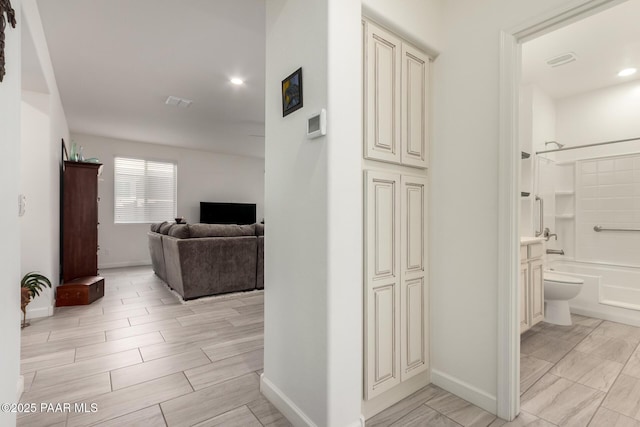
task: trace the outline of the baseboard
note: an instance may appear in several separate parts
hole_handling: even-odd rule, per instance
[[[16,402],[19,402],[22,395],[24,391],[24,377],[25,376],[21,375],[18,377],[17,386],[17,395]]]
[[[52,316],[54,312],[54,308],[53,304],[48,306],[39,308],[29,309],[31,308],[27,307],[27,319],[32,319]]]
[[[260,376],[260,391],[295,427],[316,427],[316,424],[293,402],[277,387],[265,377],[264,372]]]
[[[98,269],[122,268],[125,267],[148,266],[152,265],[150,260],[141,260],[137,261],[118,262],[110,263],[99,263]]]
[[[594,318],[635,326],[640,328],[640,321],[637,317],[614,314],[607,313],[595,310],[585,309],[571,306],[570,309],[571,313]]]
[[[432,369],[431,374],[432,383],[493,414],[496,414],[497,410],[497,400],[496,396],[487,393],[465,382],[439,371],[436,369]]]

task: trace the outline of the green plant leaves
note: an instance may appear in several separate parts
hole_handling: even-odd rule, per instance
[[[21,282],[21,287],[28,289],[31,297],[39,296],[41,291],[46,287],[52,288],[50,280],[45,276],[38,273],[36,271],[27,273],[22,279]]]

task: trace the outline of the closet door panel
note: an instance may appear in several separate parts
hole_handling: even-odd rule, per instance
[[[364,157],[398,164],[401,160],[401,114],[400,110],[401,90],[401,40],[371,23],[367,23],[365,42],[366,46],[365,69],[365,144]]]
[[[427,181],[425,177],[403,176],[401,182],[401,286],[401,381],[405,380],[428,369],[428,290],[426,261],[427,257],[426,246]]]
[[[403,97],[401,111],[402,129],[401,133],[402,147],[401,160],[403,164],[424,168],[428,166],[429,129],[428,125],[429,85],[429,69],[430,61],[428,56],[404,42],[402,48],[402,84],[401,92]]]
[[[400,221],[399,217],[400,199],[400,175],[391,173],[372,171],[365,171],[365,269],[366,273],[365,306],[365,368],[366,376],[365,393],[366,399],[370,399],[400,383]]]

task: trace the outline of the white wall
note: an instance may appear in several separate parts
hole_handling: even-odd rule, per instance
[[[561,99],[557,101],[557,137],[559,142],[571,146],[582,145],[607,141],[640,137],[640,121],[637,116],[640,109],[640,80],[597,90],[574,96]],[[559,161],[568,161],[584,158],[640,152],[640,141],[632,142],[568,151],[556,154]]]
[[[432,377],[435,382],[490,411],[496,412],[497,367],[498,201],[500,31],[509,29],[552,9],[573,3],[568,0],[542,0],[534,2],[522,0],[460,0],[445,3],[444,10],[442,52],[435,64],[434,94],[435,134],[432,146],[431,249],[431,267]]]
[[[442,28],[442,17],[445,0],[404,0],[400,6],[396,0],[362,0],[363,14],[394,30],[398,34],[424,48],[433,55],[441,51],[444,42]]]
[[[104,268],[151,264],[146,234],[149,230],[149,224],[114,224],[114,183],[113,168],[115,156],[125,156],[154,160],[176,162],[178,171],[177,184],[177,193],[178,199],[177,212],[178,216],[184,216],[189,223],[199,223],[200,201],[256,203],[258,222],[264,217],[264,160],[259,158],[238,156],[109,138],[83,134],[72,134],[72,140],[79,146],[85,147],[83,153],[86,158],[97,157],[104,165],[102,174],[99,181],[99,267]]]
[[[328,252],[327,175],[328,164],[326,136],[309,142],[305,137],[306,118],[310,113],[327,106],[327,55],[328,5],[326,0],[270,0],[266,5],[266,64],[265,129],[265,218],[267,225],[265,236],[265,339],[263,390],[275,390],[276,395],[288,398],[295,409],[317,425],[328,425],[327,368],[327,330],[328,324],[327,281]],[[304,108],[282,118],[280,81],[301,66],[303,74]],[[266,394],[277,405],[278,401]]]
[[[22,250],[21,254],[22,274],[36,270],[50,278],[55,287],[59,281],[60,245],[59,241],[60,203],[60,183],[61,139],[68,140],[69,134],[68,126],[59,93],[36,0],[23,0],[23,12],[29,35],[48,90],[48,94],[44,94],[26,91],[22,91],[22,127],[23,131],[21,169],[22,187],[21,192],[27,197],[27,211],[20,221],[22,236]],[[39,317],[51,315],[53,311],[54,290],[47,290],[28,305],[28,317]]]
[[[4,161],[0,171],[0,206],[0,222],[3,226],[2,242],[0,249],[0,325],[2,331],[2,351],[0,351],[0,403],[17,402],[17,387],[20,369],[19,363],[20,351],[20,293],[19,289],[20,275],[20,229],[17,211],[17,204],[20,181],[20,101],[21,81],[20,52],[21,44],[20,27],[22,23],[20,0],[14,0],[12,4],[17,13],[18,28],[14,29],[7,25],[5,36],[6,75],[0,85],[0,140],[2,144]],[[15,414],[0,411],[0,425],[10,427],[15,425]]]

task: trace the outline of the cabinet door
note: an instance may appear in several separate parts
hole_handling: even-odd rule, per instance
[[[531,327],[544,319],[544,296],[543,261],[541,259],[529,262],[530,273],[531,317]]]
[[[365,171],[365,268],[366,274],[365,309],[365,398],[368,400],[397,385],[401,381],[400,366],[400,233],[400,176],[396,174],[370,171]]]
[[[401,139],[401,162],[406,165],[424,168],[428,167],[429,141],[428,110],[429,104],[429,70],[430,60],[427,55],[403,42],[402,49],[402,71],[401,92],[402,96],[401,115],[402,124]]]
[[[364,73],[365,86],[364,95],[364,158],[397,163],[401,162],[401,108],[400,104],[401,80],[401,43],[400,39],[371,23],[366,22]]]
[[[521,264],[520,285],[520,332],[523,333],[531,327],[530,320],[530,312],[529,281],[529,264],[525,262]]]
[[[427,243],[426,217],[427,213],[427,181],[425,177],[415,177],[402,175],[401,180],[401,300],[401,381],[405,380],[428,369],[428,303]]]

